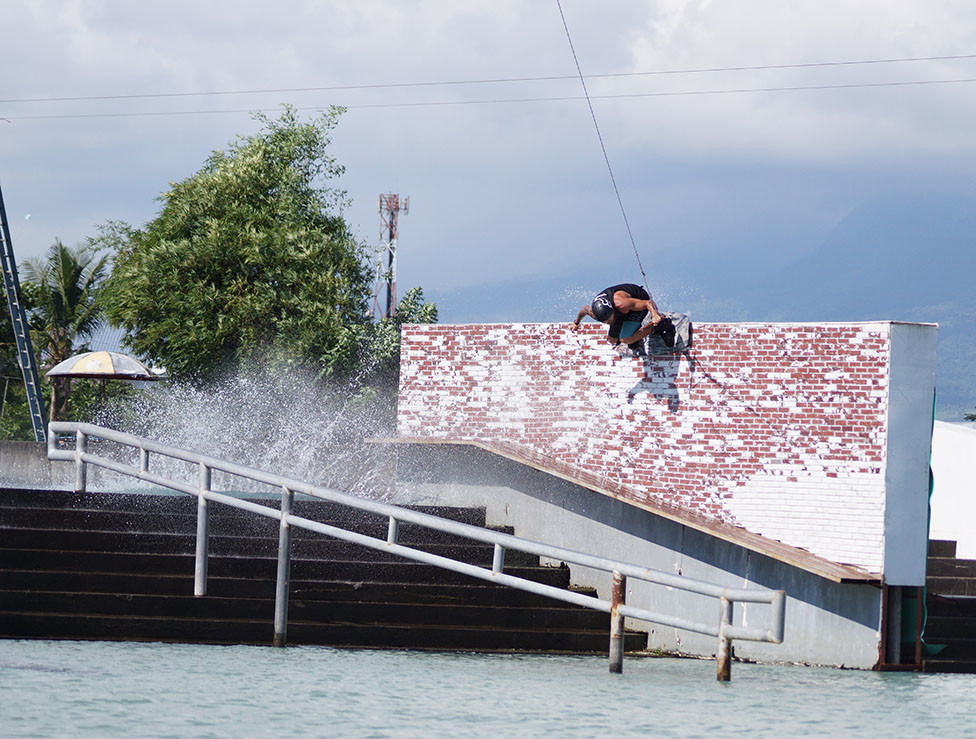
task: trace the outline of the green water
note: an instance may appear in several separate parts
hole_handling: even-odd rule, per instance
[[[626,658],[623,676],[608,675],[606,659],[587,657],[486,655],[355,650],[302,647],[285,649],[99,642],[0,640],[0,737],[263,737],[268,736],[449,737],[750,736],[964,737],[976,734],[976,676],[862,672],[785,666],[734,665],[731,684],[715,681],[715,662],[649,658]]]

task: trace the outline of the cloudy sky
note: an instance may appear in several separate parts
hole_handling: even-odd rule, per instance
[[[0,121],[0,178],[19,260],[39,255],[55,239],[78,243],[109,218],[140,225],[156,215],[158,193],[197,170],[209,151],[257,128],[246,112],[289,104],[311,111],[333,104],[349,106],[334,136],[335,154],[348,170],[341,183],[354,202],[347,216],[365,242],[378,241],[377,195],[389,191],[411,196],[411,211],[401,219],[400,283],[441,289],[576,270],[633,257],[555,0],[428,1],[166,0],[4,0]],[[976,56],[976,45],[976,4],[965,0],[629,0],[561,0],[637,244],[646,261],[677,252],[705,260],[728,258],[731,249],[782,262],[810,251],[853,207],[880,198],[926,193],[973,197],[976,160]]]

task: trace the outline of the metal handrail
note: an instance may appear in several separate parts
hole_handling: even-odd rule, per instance
[[[49,423],[48,459],[76,462],[75,492],[86,491],[88,463],[197,497],[198,507],[194,595],[206,595],[209,519],[208,502],[217,502],[280,521],[274,636],[274,645],[284,646],[286,637],[291,527],[298,527],[441,568],[611,614],[610,670],[621,672],[624,616],[719,638],[718,676],[721,681],[730,678],[731,639],[782,643],[785,623],[785,591],[733,588],[558,547],[396,506],[369,500],[313,484],[155,442],[134,435],[86,423],[56,422]],[[613,585],[610,601],[503,573],[504,557],[508,548],[612,573]],[[720,599],[720,618],[718,624],[705,624],[625,604],[626,577]],[[398,540],[399,523],[406,522],[494,545],[493,563],[490,569],[399,544]],[[388,535],[384,540],[291,514],[295,492],[389,518]],[[281,489],[281,510],[211,490],[212,470],[219,471]],[[199,466],[198,484],[194,485],[149,471],[149,455],[153,453]],[[91,453],[86,446],[92,436],[139,450],[139,468]],[[734,603],[769,603],[770,626],[763,628],[732,624]],[[59,448],[62,435],[75,437],[75,449]]]

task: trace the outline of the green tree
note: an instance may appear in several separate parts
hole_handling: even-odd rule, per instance
[[[205,379],[231,362],[246,362],[259,354],[282,357],[336,377],[355,373],[372,329],[368,313],[369,277],[363,265],[362,251],[340,214],[346,203],[345,193],[328,184],[344,170],[329,153],[330,135],[342,110],[336,108],[309,122],[300,122],[290,107],[276,121],[259,114],[262,129],[211,154],[200,171],[171,187],[160,198],[163,204],[160,215],[140,229],[109,223],[97,241],[114,245],[114,266],[106,287],[105,306],[109,321],[126,329],[128,346],[138,355],[165,366],[173,379]]]
[[[56,240],[43,260],[28,260],[23,266],[22,290],[31,310],[28,318],[35,350],[40,357],[40,365],[48,369],[78,352],[87,350],[86,341],[97,327],[100,315],[100,308],[97,297],[107,269],[107,256],[98,256],[97,250],[88,244],[70,248]],[[67,411],[70,395],[70,379],[55,378],[51,381],[50,420],[62,419]]]
[[[384,387],[391,388],[396,386],[399,369],[400,347],[400,333],[403,325],[413,323],[437,323],[438,315],[436,304],[425,302],[422,288],[416,287],[407,291],[403,298],[398,301],[394,317],[381,319],[375,326],[364,354],[364,374],[374,384]]]

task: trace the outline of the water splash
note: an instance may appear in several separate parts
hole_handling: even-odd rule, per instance
[[[392,493],[394,457],[389,445],[369,443],[367,439],[392,437],[395,417],[395,395],[391,392],[368,393],[325,383],[300,370],[276,371],[266,367],[256,367],[203,386],[175,382],[142,390],[103,409],[93,422],[163,443],[271,472],[376,499],[388,499]],[[194,483],[197,473],[184,463],[154,457],[152,469]],[[214,489],[258,490],[240,479],[214,475]]]
[[[589,305],[597,291],[591,287],[587,287],[579,284],[568,285],[563,288],[561,296],[558,300],[560,316],[564,316],[567,323],[574,319],[581,306],[585,305]]]

